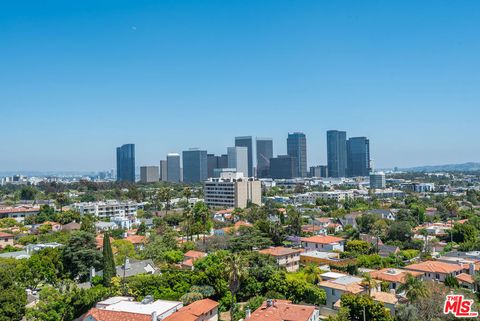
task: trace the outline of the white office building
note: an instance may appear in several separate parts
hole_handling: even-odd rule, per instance
[[[240,173],[222,173],[220,178],[211,178],[204,183],[204,196],[205,202],[208,206],[226,208],[245,208],[249,202],[254,204],[261,205],[261,182],[252,178],[246,178]]]
[[[243,176],[248,177],[248,148],[246,147],[228,147],[227,151],[228,157],[228,168],[235,168],[237,172],[242,174]]]

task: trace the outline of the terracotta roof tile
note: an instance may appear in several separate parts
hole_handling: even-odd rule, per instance
[[[259,253],[267,255],[276,256],[283,256],[288,255],[301,253],[303,251],[299,249],[285,248],[287,247],[277,246],[279,247],[274,247],[266,249],[260,250]]]
[[[420,271],[422,272],[450,274],[451,273],[463,270],[463,269],[460,265],[452,264],[445,263],[437,261],[427,261],[419,263],[409,265],[404,267],[406,268],[404,269],[411,270]]]
[[[399,269],[385,268],[386,269],[377,270],[370,272],[370,276],[375,279],[377,280],[391,282],[404,283],[405,277],[406,279],[407,274],[410,274],[416,277],[423,275],[423,273],[422,272],[412,271],[408,271]]]
[[[465,273],[462,273],[456,276],[457,280],[465,283],[474,284],[474,280],[473,276]]]
[[[192,303],[187,306],[183,307],[176,312],[162,320],[165,321],[193,321],[197,320],[201,316],[207,314],[212,310],[218,307],[219,303],[210,299],[202,299],[204,300],[199,300]]]
[[[151,321],[152,316],[143,314],[127,312],[113,311],[101,309],[93,308],[85,315],[84,320],[89,316],[93,317],[96,321]]]
[[[315,310],[315,307],[311,306],[303,305],[298,305],[290,303],[289,301],[278,300],[273,304],[275,305],[268,308],[265,301],[262,306],[252,313],[250,319],[247,321],[282,321],[286,320],[297,321],[308,321],[311,317]]]
[[[314,236],[307,238],[303,238],[302,241],[307,242],[313,243],[324,244],[336,243],[344,241],[344,239],[342,238],[331,236]]]

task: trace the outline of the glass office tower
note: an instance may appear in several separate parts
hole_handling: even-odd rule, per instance
[[[117,181],[122,182],[130,182],[135,183],[135,144],[126,144],[116,148],[116,152],[117,170]]]
[[[307,154],[306,137],[304,133],[298,132],[294,132],[296,133],[288,134],[287,143],[287,154],[292,157],[296,158],[296,169],[293,177],[307,177]]]
[[[329,177],[346,177],[347,160],[346,151],[346,131],[329,130],[327,133],[327,150],[328,172]]]

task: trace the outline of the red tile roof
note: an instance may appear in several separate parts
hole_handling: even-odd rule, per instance
[[[298,249],[287,248],[285,247],[280,246],[278,247],[274,247],[262,250],[259,251],[259,253],[273,256],[277,257],[278,256],[283,256],[295,254],[298,254],[302,252],[302,250]]]
[[[187,251],[184,255],[184,257],[188,258],[192,258],[196,259],[205,257],[206,255],[206,253],[198,251],[190,250],[191,251]]]
[[[437,261],[427,261],[419,263],[409,265],[404,267],[406,268],[404,269],[411,270],[420,271],[422,272],[450,274],[451,273],[463,270],[463,269],[460,265],[452,264],[445,263]]]
[[[408,271],[399,269],[385,268],[386,269],[376,270],[370,272],[370,276],[374,279],[378,280],[383,281],[389,282],[404,283],[407,274],[411,274],[413,276],[417,277],[423,275],[423,273],[415,271]]]
[[[142,235],[129,235],[125,238],[124,239],[132,243],[133,244],[142,244],[146,242],[146,237]]]
[[[219,303],[210,299],[199,300],[194,302],[187,306],[183,307],[163,320],[164,321],[193,321],[197,320],[200,316],[208,314],[211,311],[218,307]]]
[[[456,276],[457,280],[462,282],[465,283],[474,284],[475,281],[474,280],[473,276],[465,273],[462,273]]]
[[[13,238],[14,236],[14,235],[2,232],[0,232],[0,238]]]
[[[106,310],[102,309],[92,308],[85,316],[83,320],[90,316],[94,318],[95,320],[100,321],[151,321],[152,317],[149,315],[136,313],[126,312],[114,311]]]
[[[315,307],[313,306],[300,305],[292,304],[288,301],[280,300],[276,300],[273,306],[268,307],[265,301],[262,306],[252,313],[250,319],[247,321],[282,321],[286,320],[297,321],[308,321],[311,317],[315,310]]]
[[[2,207],[4,208],[0,208],[0,214],[16,213],[33,212],[39,212],[41,208],[37,207]]]
[[[308,238],[303,238],[302,241],[306,242],[322,244],[326,244],[337,243],[345,240],[342,238],[331,236],[313,236]]]

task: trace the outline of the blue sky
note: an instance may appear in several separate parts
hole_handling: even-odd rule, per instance
[[[284,0],[120,1],[12,1],[0,2],[0,6],[0,170],[95,170],[115,168],[115,146],[133,142],[137,149],[137,165],[155,164],[169,152],[179,152],[190,147],[202,147],[213,153],[221,153],[234,143],[234,135],[273,136],[275,153],[285,153],[287,132],[304,131],[307,136],[309,166],[326,163],[326,129],[346,130],[349,136],[368,136],[371,141],[371,153],[377,167],[406,166],[473,161],[480,161],[479,121],[480,117],[480,1],[368,1]]]

